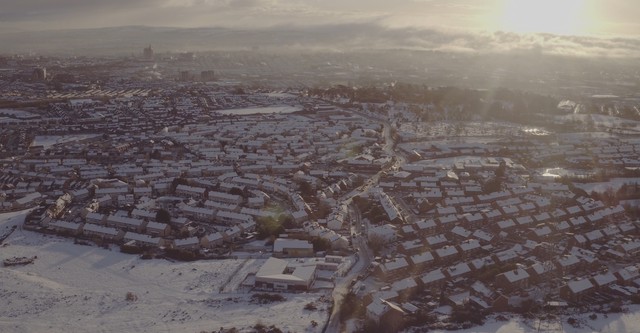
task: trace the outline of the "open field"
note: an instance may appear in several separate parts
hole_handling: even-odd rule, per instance
[[[239,266],[241,273],[257,269],[263,260],[232,260],[202,261],[191,263],[175,263],[162,260],[141,260],[136,256],[120,253],[116,248],[108,249],[74,244],[69,240],[17,229],[6,241],[0,251],[0,259],[27,256],[38,256],[32,265],[0,268],[0,332],[87,332],[198,332],[234,327],[247,329],[260,321],[267,326],[274,325],[284,331],[303,332],[319,332],[326,319],[328,303],[317,301],[323,294],[284,294],[286,301],[262,305],[250,302],[252,293],[237,289],[243,278],[242,274],[231,275]],[[0,215],[0,228],[22,223],[26,211]],[[319,310],[312,311],[304,310],[304,305],[315,301]],[[320,325],[311,329],[312,320]],[[224,285],[223,294],[218,291]]]

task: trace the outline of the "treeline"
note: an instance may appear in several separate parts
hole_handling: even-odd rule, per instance
[[[413,111],[425,114],[425,121],[430,120],[428,115],[446,112],[453,119],[464,120],[492,118],[510,120],[520,120],[525,116],[536,114],[557,112],[557,107],[560,99],[550,96],[502,88],[483,90],[453,87],[431,87],[424,85],[398,83],[388,86],[351,87],[343,85],[339,85],[328,88],[312,88],[308,90],[308,95],[329,99],[345,98],[354,103],[385,103],[389,101],[428,106],[423,108],[414,108]]]

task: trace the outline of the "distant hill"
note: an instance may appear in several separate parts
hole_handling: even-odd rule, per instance
[[[398,38],[387,33],[392,31],[372,25],[337,25],[299,28],[287,27],[279,27],[257,30],[242,30],[222,28],[181,28],[134,26],[114,27],[107,28],[0,33],[0,43],[3,47],[2,52],[9,53],[34,52],[39,53],[73,55],[126,54],[141,52],[143,47],[150,44],[156,50],[160,52],[200,51],[215,50],[247,50],[256,48],[270,50],[340,50],[345,49],[408,46],[400,44]]]
[[[142,48],[150,44],[158,52],[259,50],[274,51],[341,51],[393,49],[426,50],[473,54],[503,54],[508,53],[545,54],[565,56],[618,58],[640,58],[640,38],[607,38],[583,36],[564,36],[548,34],[521,34],[502,32],[475,32],[446,31],[422,28],[390,28],[374,23],[353,23],[306,26],[277,26],[268,28],[240,29],[208,27],[196,28],[129,26],[91,29],[0,32],[1,53],[17,53],[32,52],[46,54],[75,55],[122,55],[141,52]]]

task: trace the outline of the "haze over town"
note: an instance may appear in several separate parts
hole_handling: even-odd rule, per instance
[[[392,2],[379,0],[125,0],[0,1],[0,260],[0,332],[66,332],[94,330],[108,332],[522,332],[637,332],[640,325],[640,69],[639,3],[623,0],[401,0]]]

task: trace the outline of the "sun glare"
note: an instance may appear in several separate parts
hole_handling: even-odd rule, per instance
[[[587,34],[595,23],[590,12],[589,4],[589,0],[504,0],[503,9],[501,16],[497,21],[500,30],[522,33],[549,33],[566,35],[581,34]]]

